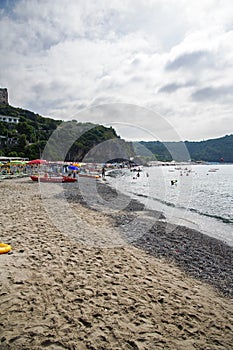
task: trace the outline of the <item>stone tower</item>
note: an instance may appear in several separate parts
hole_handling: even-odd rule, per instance
[[[0,88],[0,104],[8,104],[8,93],[7,88]]]

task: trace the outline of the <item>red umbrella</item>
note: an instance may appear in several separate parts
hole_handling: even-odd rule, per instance
[[[27,163],[29,165],[34,165],[45,164],[48,162],[46,160],[40,159],[34,159],[36,160],[32,160]]]

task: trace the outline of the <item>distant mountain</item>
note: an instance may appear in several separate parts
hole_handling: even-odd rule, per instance
[[[19,123],[8,123],[4,121],[0,121],[0,156],[23,157],[31,159],[41,158],[44,149],[53,132],[52,140],[49,144],[50,148],[49,150],[51,159],[59,159],[66,146],[64,142],[71,139],[75,141],[68,145],[63,159],[67,161],[81,161],[90,150],[97,145],[107,140],[119,138],[113,128],[89,123],[79,123],[75,121],[64,122],[60,128],[62,121],[44,117],[30,111],[4,104],[0,104],[0,116],[10,116],[19,118]],[[76,140],[75,136],[80,128],[85,133]]]
[[[190,142],[186,141],[185,143],[191,156],[192,160],[201,160],[209,162],[217,162],[221,161],[233,163],[233,135],[227,135],[220,138],[197,142]]]
[[[59,159],[64,152],[64,160],[68,161],[97,160],[103,162],[117,158],[129,159],[131,157],[138,161],[144,162],[153,159],[164,161],[169,161],[174,160],[178,161],[189,160],[198,161],[217,162],[221,161],[233,163],[233,135],[228,135],[221,138],[197,142],[165,142],[153,141],[147,142],[143,141],[139,142],[126,142],[120,138],[112,127],[107,128],[102,125],[98,125],[90,123],[79,123],[75,120],[65,122],[45,117],[30,111],[4,104],[0,104],[0,116],[10,116],[19,118],[19,123],[8,123],[0,120],[0,156],[24,157],[31,159],[40,158],[49,140],[51,139],[49,153],[52,159]],[[83,130],[83,134],[76,140],[77,131]],[[70,147],[69,139],[74,140]],[[53,133],[53,139],[49,138]]]
[[[162,161],[170,161],[174,160],[179,161],[187,161],[191,159],[193,161],[220,162],[226,162],[233,163],[233,135],[227,135],[221,138],[206,140],[207,141],[192,142],[188,141],[182,142],[170,142],[148,141],[150,142],[141,141],[140,144],[150,151],[152,156],[156,159]]]

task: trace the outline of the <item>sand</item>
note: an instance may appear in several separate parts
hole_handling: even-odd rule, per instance
[[[63,231],[59,229],[66,226],[57,225],[45,203],[38,184],[24,177],[24,179],[6,180],[0,183],[1,213],[0,221],[1,227],[0,241],[12,244],[13,254],[0,254],[0,268],[1,272],[0,287],[1,316],[0,321],[0,349],[122,349],[196,349],[208,350],[221,349],[232,349],[233,335],[233,301],[229,295],[230,288],[219,288],[192,276],[190,271],[186,271],[173,259],[168,256],[145,251],[146,244],[142,244],[143,236],[138,238],[136,243],[121,235],[122,224],[139,213],[128,210],[116,214],[91,209],[81,201],[67,199],[70,207],[76,218],[81,218],[79,232]],[[47,195],[50,203],[62,200],[52,189]],[[113,237],[112,245],[109,244],[109,235]],[[226,274],[230,273],[227,267]]]

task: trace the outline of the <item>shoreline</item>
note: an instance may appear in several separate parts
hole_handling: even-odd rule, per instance
[[[211,214],[209,211],[198,210],[196,206],[187,206],[180,205],[172,200],[162,199],[157,196],[156,193],[148,193],[148,188],[143,192],[139,182],[139,188],[136,186],[131,186],[127,178],[125,182],[130,186],[128,188],[123,186],[116,180],[116,185],[123,189],[124,187],[128,194],[128,195],[145,204],[146,208],[153,210],[158,210],[163,212],[166,217],[166,221],[171,224],[186,227],[200,232],[204,234],[217,239],[232,247],[233,247],[233,238],[232,234],[233,230],[233,222],[229,215],[223,216],[217,214],[217,212]],[[173,166],[172,174],[179,177],[176,173],[178,170]],[[165,174],[166,181],[170,178],[170,173]],[[195,169],[191,171],[196,174]],[[209,174],[207,168],[205,173]],[[154,177],[153,173],[150,177]],[[210,181],[214,181],[213,177]],[[174,191],[176,196],[177,191]],[[201,177],[203,174],[199,174]],[[110,185],[112,182],[110,179]]]
[[[137,231],[138,215],[142,226],[161,215],[157,213],[144,211],[141,205],[134,201],[117,214],[101,212],[96,209],[88,207],[74,190],[76,186],[64,185],[66,199],[74,213],[84,221],[78,233],[94,235],[105,230],[113,235],[124,234],[124,239],[129,239],[124,246],[113,247],[104,247],[84,245],[70,236],[60,232],[46,211],[38,184],[26,179],[0,182],[1,208],[1,241],[12,244],[13,254],[0,254],[1,266],[0,290],[2,319],[0,323],[0,349],[37,350],[44,348],[53,349],[97,349],[159,349],[184,350],[209,349],[214,350],[231,349],[233,328],[232,324],[233,304],[229,297],[225,297],[210,285],[193,278],[176,265],[172,260],[163,256],[153,256],[145,251],[134,246],[129,232],[121,228],[126,227],[130,232],[133,227]],[[99,190],[106,199],[115,196],[106,184],[98,184]],[[60,198],[48,193],[56,203]],[[139,239],[149,238],[144,234]],[[166,244],[164,238],[160,247]]]

